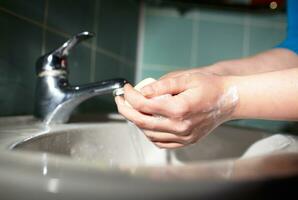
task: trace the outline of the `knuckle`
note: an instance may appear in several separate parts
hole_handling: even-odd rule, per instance
[[[170,90],[174,90],[176,85],[176,81],[175,78],[172,77],[168,79],[168,86]]]
[[[135,120],[134,121],[134,122],[137,126],[142,128],[145,127],[146,124],[144,120],[139,118]]]
[[[178,107],[172,111],[173,116],[177,118],[185,117],[189,112],[190,112],[189,107],[188,105],[184,103],[180,103],[179,106],[180,107]]]
[[[179,133],[185,133],[189,132],[190,128],[191,128],[190,124],[184,121],[183,121],[179,123],[177,123],[176,127],[176,131]]]
[[[182,107],[177,108],[173,110],[172,109],[172,114],[174,118],[180,118],[184,116],[185,116],[186,112],[187,111],[183,109],[185,108],[181,106]]]
[[[190,134],[190,135],[185,136],[181,138],[181,142],[182,141],[184,145],[188,145],[196,143],[198,139],[197,138],[194,134]]]
[[[152,141],[155,140],[156,140],[156,139],[153,134],[147,131],[145,131],[145,134],[148,139]]]
[[[180,139],[185,143],[183,144],[189,144],[194,140],[194,136],[191,134],[186,136],[185,136]]]
[[[152,142],[155,142],[156,140],[154,137],[150,136],[148,136],[146,135],[148,139]]]
[[[188,144],[194,144],[198,141],[197,140],[195,137],[191,139]]]
[[[124,112],[122,107],[121,106],[117,106],[117,109],[120,114],[124,116],[125,114],[125,112]]]
[[[144,107],[143,103],[141,102],[137,102],[133,104],[134,109],[138,110],[142,110]]]
[[[160,149],[165,149],[165,147],[159,143],[153,142],[154,145]]]

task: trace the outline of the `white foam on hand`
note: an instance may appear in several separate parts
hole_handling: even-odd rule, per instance
[[[148,78],[147,78],[138,83],[134,88],[138,91],[139,91],[145,86],[156,81],[156,80],[150,77]]]
[[[143,80],[137,84],[134,88],[138,91],[140,92],[141,89],[145,86],[156,81],[155,79],[151,78],[147,78]],[[125,104],[130,107],[133,107],[126,101],[125,100]]]

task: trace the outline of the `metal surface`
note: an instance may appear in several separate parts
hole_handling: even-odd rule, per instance
[[[127,82],[125,79],[119,78],[101,81],[84,85],[72,86],[68,80],[68,74],[67,57],[72,48],[73,48],[80,42],[92,37],[94,34],[87,32],[83,32],[76,35],[61,46],[55,50],[42,56],[37,60],[36,65],[37,80],[36,84],[35,105],[34,115],[48,125],[51,124],[57,124],[67,122],[73,109],[82,102],[92,97],[107,94],[111,94],[116,89],[122,88]]]

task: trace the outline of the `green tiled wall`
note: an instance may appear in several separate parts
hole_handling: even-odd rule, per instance
[[[221,60],[237,58],[248,56],[273,47],[284,39],[286,31],[286,16],[283,14],[256,14],[232,11],[214,10],[199,9],[182,15],[174,9],[145,6],[144,18],[143,51],[140,69],[141,73],[137,80],[140,80],[146,76],[146,73],[155,74],[154,71],[165,73],[170,70],[180,69],[208,65]]]
[[[71,53],[69,60],[70,82],[73,84],[82,84],[109,78],[122,77],[134,82],[136,52],[136,48],[139,8],[137,1],[127,0],[75,0],[33,0],[29,1],[21,0],[0,0],[0,24],[1,28],[0,37],[0,116],[32,114],[33,110],[35,81],[35,61],[41,54],[49,51],[61,45],[72,35],[82,31],[91,31],[96,33],[96,37],[76,47]],[[116,111],[115,105],[111,96],[105,96],[92,99],[83,103],[77,110],[80,112],[103,112]]]
[[[273,47],[284,39],[286,31],[286,16],[283,14],[253,14],[251,13],[200,9],[181,15],[177,10],[169,8],[160,8],[145,6],[144,19],[143,42],[141,60],[137,79],[139,81],[147,77],[151,77],[158,78],[164,74],[174,70],[208,65],[221,60],[237,58],[248,56]],[[278,131],[282,131],[290,125],[290,123],[282,122],[259,120],[238,120],[229,123],[235,125],[263,129],[274,132]]]
[[[190,57],[191,51],[190,47],[192,42],[191,38],[192,28],[192,21],[187,19],[182,18],[178,21],[176,18],[164,16],[152,16],[148,15],[146,18],[146,29],[144,45],[144,63],[149,64],[165,65],[174,66],[189,66]]]

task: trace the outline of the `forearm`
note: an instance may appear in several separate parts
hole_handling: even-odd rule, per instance
[[[295,68],[278,71],[245,76],[230,76],[224,77],[225,81],[225,88],[236,87],[239,99],[231,118],[234,119],[243,119],[250,118],[280,120],[287,120],[294,121],[298,120],[298,68]]]
[[[221,61],[212,65],[208,67],[204,67],[203,69],[209,71],[219,74],[224,75],[247,75],[267,72],[298,67],[298,58],[297,54],[289,50],[280,48],[276,48],[250,57],[240,59]],[[197,69],[200,70],[200,68]]]

